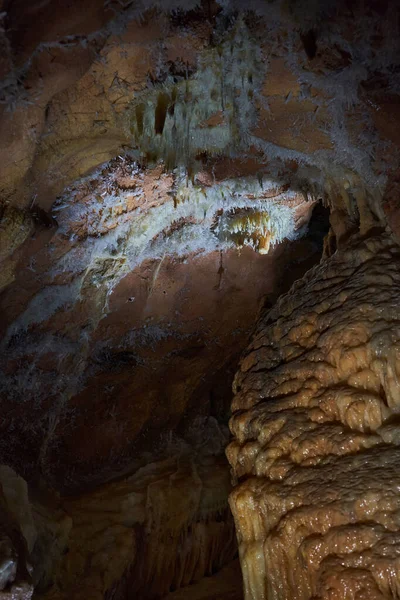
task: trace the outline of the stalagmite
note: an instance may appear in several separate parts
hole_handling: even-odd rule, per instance
[[[237,529],[246,600],[348,600],[398,598],[400,593],[400,439],[397,415],[400,407],[400,249],[389,234],[382,234],[365,238],[355,235],[344,248],[306,274],[259,322],[254,337],[243,358],[236,378],[231,429],[234,439],[226,453],[239,483],[229,497]]]
[[[262,600],[400,600],[400,307],[400,132],[400,2],[377,0],[0,0],[0,600],[244,600]]]

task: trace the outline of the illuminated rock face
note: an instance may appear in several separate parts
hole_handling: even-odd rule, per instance
[[[0,389],[9,417],[0,426],[8,444],[0,444],[1,461],[11,464],[30,481],[40,476],[61,492],[76,492],[147,463],[148,458],[165,453],[166,438],[189,426],[195,417],[211,414],[227,422],[231,393],[231,379],[241,350],[246,344],[263,296],[275,297],[282,284],[280,274],[295,259],[303,272],[302,260],[317,260],[320,252],[309,240],[301,238],[315,202],[256,175],[213,182],[202,172],[191,183],[180,173],[166,173],[163,166],[144,169],[128,158],[116,159],[91,176],[76,183],[56,201],[48,226],[42,224],[23,246],[15,281],[8,285],[1,296]],[[263,256],[259,246],[264,235],[271,253]]]
[[[400,290],[400,251],[389,235],[363,239],[352,237],[347,247],[308,272],[259,322],[253,339],[242,360],[234,385],[233,415],[230,426],[235,440],[228,446],[227,455],[239,482],[231,495],[230,502],[237,529],[246,600],[372,599],[397,597],[399,593],[400,527],[399,427],[397,421],[400,399],[400,313],[398,301]]]
[[[0,539],[0,597],[44,595],[50,600],[184,597],[186,585],[196,584],[192,597],[236,600],[241,591],[225,584],[236,549],[227,501],[229,490],[228,464],[222,460],[233,375],[263,300],[269,306],[322,256],[321,233],[316,246],[306,225],[317,200],[330,209],[330,230],[324,244],[324,262],[291,291],[259,326],[260,345],[247,351],[238,379],[232,424],[235,439],[228,452],[239,484],[232,496],[247,594],[250,598],[364,599],[396,594],[396,393],[396,247],[388,237],[359,239],[378,226],[399,236],[399,15],[397,2],[378,1],[234,0],[0,0],[0,392],[3,417],[0,422],[0,460],[28,480],[30,510],[23,480],[1,477],[5,499],[17,480],[26,516],[3,504],[4,522],[14,524]],[[208,587],[202,579],[223,567],[220,578]]]
[[[19,268],[13,282],[7,282],[2,295],[2,348],[0,392],[9,412],[2,424],[1,458],[29,480],[30,496],[52,487],[65,496],[55,500],[56,510],[40,500],[33,506],[33,533],[26,538],[33,567],[27,590],[50,600],[78,598],[161,598],[198,583],[197,595],[208,596],[201,581],[226,567],[228,575],[237,550],[233,519],[229,509],[230,473],[224,454],[233,373],[263,298],[273,301],[299,268],[301,273],[321,255],[322,239],[319,235],[316,249],[311,237],[304,236],[316,199],[268,179],[268,173],[252,166],[248,174],[220,179],[203,170],[190,180],[179,171],[167,172],[164,164],[145,169],[128,157],[113,160],[88,177],[75,183],[58,198],[51,213],[44,217],[36,207],[32,220],[17,220],[24,213],[10,210],[2,232],[11,240],[19,226],[25,239],[18,251]],[[212,585],[217,598],[241,599],[241,577],[236,571],[236,590],[223,574]],[[43,219],[33,235],[29,228],[34,220]],[[64,495],[77,494],[73,501]]]

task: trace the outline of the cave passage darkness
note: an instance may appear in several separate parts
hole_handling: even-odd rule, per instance
[[[397,1],[355,0],[0,0],[0,543],[0,600],[375,600],[400,599],[400,95],[400,5]]]

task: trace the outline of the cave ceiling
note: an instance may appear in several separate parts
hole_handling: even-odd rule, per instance
[[[322,398],[298,354],[318,343],[315,329],[351,327],[356,320],[319,321],[312,309],[321,288],[312,282],[331,280],[346,264],[355,289],[332,288],[343,300],[382,279],[382,290],[387,283],[384,260],[373,267],[375,253],[397,264],[399,234],[400,15],[398,2],[190,0],[43,0],[0,0],[0,395],[3,418],[0,423],[0,455],[5,535],[10,541],[0,579],[0,597],[46,597],[50,600],[73,598],[176,598],[191,582],[197,598],[241,599],[234,518],[247,600],[292,600],[279,592],[281,579],[287,577],[284,552],[272,546],[281,564],[266,596],[262,576],[251,572],[263,552],[246,529],[243,496],[261,513],[272,509],[251,477],[285,480],[289,464],[317,464],[320,439],[328,436],[336,456],[339,446],[370,448],[390,438],[369,436],[395,411],[398,383],[375,383],[373,394],[389,393],[389,405],[376,408],[372,398],[361,428],[339,410],[342,430],[323,431],[309,444],[287,448]],[[256,408],[265,398],[287,394],[262,371],[272,372],[281,339],[295,379],[314,391],[293,403],[290,419],[283,408]],[[287,418],[278,444],[264,453],[266,421],[273,430]],[[296,599],[319,598],[315,581],[304,576]],[[231,496],[232,518],[227,499],[232,485],[224,450],[233,434],[227,453],[235,483],[250,479]],[[265,314],[288,289],[299,290],[294,300],[283,301],[265,318]],[[345,367],[338,368],[324,386],[341,386]],[[14,489],[22,489],[19,512],[10,508]],[[382,300],[382,310],[390,311],[396,294],[391,290]],[[358,266],[368,263],[374,274],[358,280]],[[281,318],[289,322],[264,336],[264,329]],[[19,532],[8,533],[8,515],[20,522]],[[343,337],[328,334],[326,344],[344,345]],[[240,360],[231,422],[232,382]],[[333,310],[329,290],[319,312]],[[365,248],[362,240],[373,234],[384,237]],[[262,339],[243,353],[255,331]],[[202,576],[214,575],[209,593]],[[263,543],[270,534],[271,523],[263,526]],[[312,283],[291,285],[305,275]],[[271,358],[262,342],[276,349]],[[328,490],[320,503],[325,507],[330,498]],[[290,321],[292,313],[300,315],[296,326]],[[121,560],[110,559],[121,548]],[[389,266],[387,277],[397,281]],[[381,346],[389,343],[383,332]]]

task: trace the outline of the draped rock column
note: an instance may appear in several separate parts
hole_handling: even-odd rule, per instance
[[[307,273],[259,322],[251,343],[242,359],[234,386],[233,414],[230,425],[234,439],[226,451],[237,482],[230,499],[236,525],[246,600],[371,600],[400,597],[400,340],[400,251],[390,236],[383,234],[367,238],[353,237],[346,246]]]

